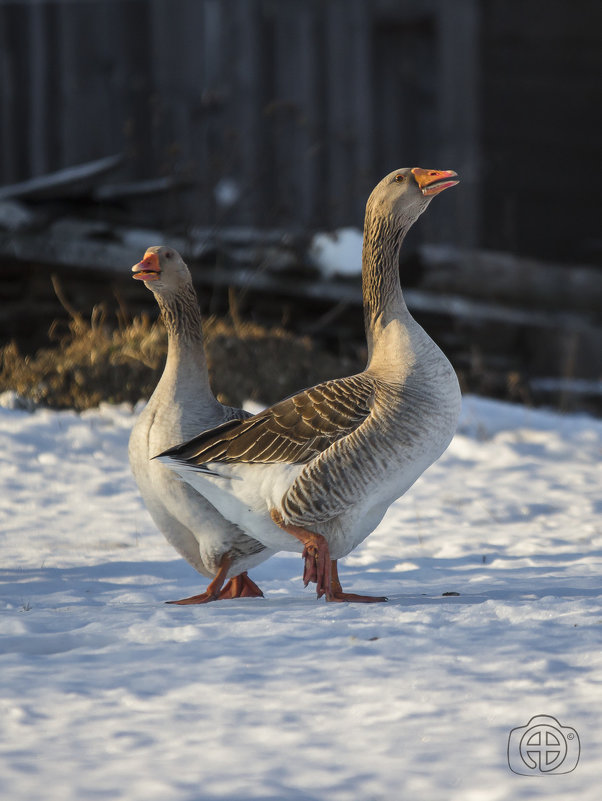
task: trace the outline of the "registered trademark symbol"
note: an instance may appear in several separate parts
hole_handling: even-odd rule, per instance
[[[567,735],[567,739],[571,740],[574,739],[574,734],[572,733],[568,733]]]

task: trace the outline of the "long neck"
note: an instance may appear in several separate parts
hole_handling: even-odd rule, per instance
[[[410,225],[400,225],[400,220],[377,214],[368,209],[366,215],[364,235],[362,279],[365,327],[368,349],[368,365],[373,364],[376,358],[382,355],[378,352],[386,347],[381,334],[394,319],[403,322],[410,317],[402,293],[399,277],[399,256],[401,245]]]
[[[209,383],[207,364],[203,345],[201,316],[195,291],[192,285],[187,285],[174,294],[156,296],[162,318],[168,334],[168,351],[166,364],[161,381],[172,385],[174,390],[202,395],[196,399],[201,402],[207,398],[213,398]]]

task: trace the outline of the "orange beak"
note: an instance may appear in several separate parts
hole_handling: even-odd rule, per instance
[[[153,252],[147,252],[142,261],[132,267],[133,278],[146,281],[157,280],[160,276],[161,272],[158,255]]]
[[[428,170],[416,167],[411,170],[422,193],[426,196],[438,194],[442,191],[459,183],[459,179],[456,172],[449,170]]]

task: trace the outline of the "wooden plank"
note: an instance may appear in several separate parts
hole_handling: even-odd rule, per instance
[[[5,53],[9,60],[9,72],[7,78],[11,83],[10,94],[12,101],[8,109],[9,115],[5,122],[11,128],[10,141],[13,149],[5,154],[6,160],[10,160],[10,165],[5,173],[5,180],[20,180],[31,175],[30,164],[30,146],[33,134],[30,127],[28,95],[30,61],[27,50],[19,44],[27,40],[29,9],[22,5],[2,5],[4,19],[7,23],[7,49]]]
[[[422,274],[421,287],[427,290],[441,293],[462,294],[488,302],[496,302],[532,308],[596,314],[602,306],[602,273],[598,268],[579,265],[568,266],[521,257],[509,253],[481,250],[468,252],[460,248],[434,245],[424,245],[418,251]]]
[[[597,40],[602,20],[602,5],[579,2],[575,4],[552,3],[549,14],[541,16],[535,26],[531,24],[537,17],[537,4],[529,1],[519,6],[495,2],[483,5],[482,48],[483,147],[487,155],[482,182],[488,187],[483,199],[484,244],[493,248],[507,249],[565,261],[600,259],[602,246],[599,235],[599,194],[595,181],[581,181],[578,206],[567,209],[566,199],[558,191],[552,170],[543,170],[541,180],[529,180],[533,165],[541,162],[570,165],[572,175],[590,175],[591,165],[599,161],[600,141],[598,120],[600,103],[600,75],[602,68],[602,51]]]
[[[278,5],[275,26],[275,97],[272,109],[272,118],[276,126],[275,147],[276,188],[281,217],[281,221],[297,228],[310,225],[314,217],[314,200],[317,193],[319,180],[315,146],[316,129],[315,88],[317,83],[314,34],[316,11],[315,4],[295,1]]]
[[[347,69],[351,71],[353,89],[351,95],[354,144],[353,165],[354,185],[348,215],[348,222],[361,228],[363,224],[366,200],[374,184],[373,150],[374,146],[373,138],[376,110],[373,103],[372,88],[372,66],[374,57],[371,34],[373,27],[372,10],[369,3],[357,0],[349,7],[350,21],[350,46],[347,52]]]
[[[263,113],[263,101],[261,87],[260,51],[261,45],[261,8],[258,0],[237,0],[224,28],[230,56],[227,63],[223,63],[224,72],[229,76],[229,90],[226,111],[226,128],[230,150],[229,154],[224,153],[223,166],[223,177],[229,182],[233,204],[230,209],[224,204],[220,211],[221,218],[243,225],[265,225],[270,223],[265,218],[266,205],[269,201],[263,191],[264,167],[260,160]]]
[[[214,224],[217,219],[217,207],[215,195],[215,189],[221,170],[221,153],[219,152],[222,142],[221,130],[223,123],[226,94],[223,65],[223,48],[226,43],[223,33],[224,24],[223,17],[225,11],[220,0],[206,0],[203,4],[203,17],[200,35],[202,62],[200,74],[201,106],[199,132],[196,151],[199,173],[199,210],[197,221],[203,224]]]
[[[56,37],[53,47],[53,59],[58,72],[57,81],[60,91],[52,100],[53,115],[56,121],[56,136],[60,152],[59,165],[96,158],[106,153],[123,150],[128,135],[128,161],[132,170],[130,177],[148,177],[143,170],[148,166],[150,153],[148,99],[149,95],[148,70],[147,1],[131,0],[126,3],[102,2],[58,3],[55,10]]]
[[[115,169],[122,161],[122,155],[116,154],[88,163],[70,167],[45,175],[14,184],[0,187],[0,199],[28,197],[38,199],[67,197],[79,194],[90,188],[99,176]]]
[[[206,77],[204,71],[205,3],[182,0],[176,4],[167,0],[152,0],[149,4],[149,41],[146,46],[155,56],[148,60],[152,99],[149,114],[153,175],[154,179],[172,176],[180,186],[184,184],[191,188],[185,193],[175,191],[166,197],[162,205],[163,224],[175,217],[180,225],[192,225],[211,216],[213,208],[211,194],[205,181],[207,156],[205,118],[203,104],[203,95]]]
[[[102,3],[102,15],[100,31],[99,54],[97,58],[98,81],[103,83],[98,88],[98,102],[104,118],[99,133],[97,146],[124,151],[125,159],[123,177],[142,180],[157,177],[156,160],[153,145],[153,118],[152,111],[153,89],[151,79],[151,70],[154,59],[149,56],[150,28],[148,0],[129,0],[125,3],[106,2]]]
[[[96,86],[89,65],[96,47],[100,24],[97,5],[65,3],[58,6],[58,40],[55,52],[60,71],[61,96],[55,99],[54,107],[58,125],[58,136],[61,149],[58,165],[64,166],[70,162],[84,162],[96,155],[93,145],[98,135],[96,125],[90,125],[91,120],[95,120],[99,126],[103,126],[101,97],[94,98]]]
[[[374,19],[379,21],[384,24],[391,24],[396,25],[400,23],[407,24],[414,24],[425,19],[425,17],[432,15],[439,0],[395,0],[370,0],[370,4],[374,15]]]
[[[15,48],[10,44],[16,42],[14,20],[14,9],[4,4],[0,4],[0,184],[18,180],[17,161],[17,139],[16,135],[18,119],[17,103],[18,97],[16,90],[17,82],[16,77]]]
[[[137,197],[148,197],[153,195],[162,194],[185,187],[190,184],[186,180],[177,176],[167,176],[142,181],[128,182],[123,182],[111,184],[105,184],[97,187],[92,191],[92,196],[95,200],[102,201],[111,201],[136,198]]]
[[[493,252],[478,251],[469,259],[464,251],[442,246],[424,246],[418,251],[423,277],[419,287],[403,290],[408,305],[416,310],[478,320],[495,320],[509,324],[584,330],[595,324],[602,299],[602,275],[594,268],[575,266],[570,270],[560,266]],[[213,267],[206,263],[199,271],[206,282],[220,286],[248,286],[259,291],[333,300],[362,305],[360,280],[301,278],[298,271],[291,276],[286,271],[273,273],[256,269],[268,251],[280,250],[286,256],[286,248],[282,244],[283,231],[236,227],[221,229],[193,229],[184,236],[169,236],[169,243],[181,252],[184,258],[193,262],[213,254],[218,247],[226,257],[224,265]],[[130,228],[65,217],[44,230],[12,231],[0,232],[0,256],[14,260],[75,268],[121,272],[137,260],[148,246],[163,241],[166,235],[158,230]],[[300,241],[292,244],[298,252],[303,245]]]
[[[49,169],[47,129],[48,111],[47,105],[49,101],[45,79],[45,72],[48,61],[47,39],[44,33],[47,8],[43,4],[35,3],[27,5],[28,27],[27,34],[28,46],[27,51],[30,64],[29,69],[29,77],[27,85],[28,114],[31,137],[29,156],[30,160],[29,167],[31,176],[41,175]]]
[[[351,86],[351,79],[345,72],[345,59],[346,9],[338,0],[332,0],[326,4],[325,15],[326,37],[325,41],[326,61],[325,65],[326,99],[326,125],[327,167],[324,179],[327,183],[326,192],[328,202],[326,228],[333,229],[344,224],[345,220],[344,198],[348,195],[352,188],[351,174],[347,168],[348,160],[345,153],[349,129],[347,92],[341,88]]]
[[[378,119],[375,160],[376,172],[373,180],[378,181],[385,174],[398,167],[433,166],[437,143],[436,86],[435,66],[432,54],[436,46],[433,14],[417,17],[415,12],[406,16],[398,9],[395,18],[381,19],[375,30],[374,86],[375,110]],[[411,237],[415,241],[423,237],[428,229],[429,219],[411,232]]]
[[[326,7],[326,88],[327,118],[326,131],[328,160],[327,165],[328,196],[329,200],[328,227],[332,228],[344,225],[361,225],[368,187],[372,182],[372,118],[371,87],[369,79],[371,72],[371,50],[369,40],[371,29],[370,9],[363,0],[331,0]]]
[[[461,177],[460,187],[447,204],[447,212],[437,214],[436,221],[437,242],[453,242],[465,248],[477,247],[480,227],[479,212],[480,203],[479,102],[479,4],[477,0],[457,0],[453,3],[439,0],[437,17],[439,70],[438,101],[439,145],[437,156],[440,160],[440,168],[455,169]],[[449,214],[450,203],[453,211]]]
[[[101,270],[115,275],[128,276],[129,267],[140,257],[141,244],[137,242],[125,243],[110,243],[87,239],[66,239],[65,235],[46,232],[42,234],[0,233],[0,257],[86,272]],[[406,289],[403,294],[412,313],[437,315],[463,321],[475,329],[481,322],[553,331],[574,331],[593,339],[600,328],[587,322],[582,315],[510,307],[455,295],[446,295],[415,289]],[[251,267],[231,267],[226,270],[205,265],[200,270],[192,262],[189,266],[196,284],[211,287],[237,287],[267,295],[275,295],[325,303],[343,303],[360,308],[362,304],[361,287],[359,283],[334,280],[291,280],[283,276],[270,275]],[[184,240],[175,240],[185,257],[189,259]]]

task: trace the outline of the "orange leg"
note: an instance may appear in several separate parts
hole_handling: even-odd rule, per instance
[[[371,603],[384,602],[388,600],[386,597],[380,597],[360,595],[343,592],[341,584],[339,579],[338,572],[337,560],[331,560],[331,592],[326,594],[326,600],[330,602],[348,602]]]
[[[187,605],[208,603],[213,601],[241,597],[263,597],[261,590],[248,576],[245,571],[229,580],[224,588],[223,585],[232,562],[230,555],[224,555],[218,572],[204,593],[175,601],[168,601],[169,604]]]
[[[232,598],[247,597],[264,597],[262,591],[248,575],[246,571],[229,580],[218,595],[220,600]]]
[[[299,526],[285,524],[282,516],[277,510],[273,509],[270,514],[274,522],[285,531],[301,541],[304,545],[303,557],[305,561],[303,578],[305,586],[310,582],[315,582],[317,586],[317,596],[319,599],[323,595],[329,596],[332,592],[331,583],[331,572],[329,568],[330,558],[328,544],[323,536]]]

